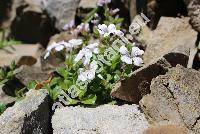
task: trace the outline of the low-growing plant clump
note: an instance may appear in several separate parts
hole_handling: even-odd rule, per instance
[[[66,30],[68,30],[78,38],[70,40],[67,42],[65,41],[55,42],[48,46],[46,54],[44,57],[44,59],[48,58],[51,54],[58,53],[66,57],[65,63],[65,67],[61,67],[56,70],[59,76],[52,78],[49,82],[45,83],[42,87],[48,89],[49,92],[53,101],[57,101],[58,97],[61,93],[62,90],[70,96],[70,101],[68,100],[69,105],[79,104],[84,105],[98,105],[112,102],[113,100],[110,95],[110,93],[116,83],[120,80],[125,79],[131,76],[132,72],[134,71],[134,67],[138,67],[142,65],[143,61],[141,57],[145,51],[139,49],[134,43],[128,43],[123,45],[119,43],[119,42],[113,45],[113,41],[114,42],[122,37],[125,33],[120,30],[123,19],[118,17],[117,13],[120,9],[109,9],[108,5],[111,1],[110,0],[104,1],[100,0],[97,8],[92,11],[85,21],[76,27],[75,28],[74,21],[72,21],[63,28]],[[38,83],[36,82],[31,82],[29,88],[38,88]],[[70,95],[73,89],[77,93],[76,96]],[[101,18],[98,13],[101,11]],[[90,40],[94,40],[92,44]],[[102,22],[104,24],[99,24]]]

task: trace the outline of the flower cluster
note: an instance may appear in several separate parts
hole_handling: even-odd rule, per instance
[[[105,37],[111,35],[109,34],[119,35],[117,36],[122,36],[125,34],[121,31],[116,29],[116,26],[113,24],[111,24],[108,26],[104,24],[100,25],[102,24],[99,24],[98,27],[99,34]]]
[[[138,47],[132,47],[132,49],[131,54],[125,46],[121,46],[120,48],[121,58],[122,61],[128,64],[133,64],[134,62],[134,65],[139,66],[143,63],[143,61],[141,57],[144,53],[144,51],[139,49]]]
[[[114,16],[120,9],[109,10],[107,6],[103,6],[111,2],[111,0],[99,0],[98,4],[99,8],[103,8],[103,14],[105,20],[98,19],[103,15],[99,15],[98,16],[97,12],[93,12],[92,16],[89,17],[89,22],[88,20],[74,28],[74,22],[72,21],[64,27],[65,30],[69,29],[73,35],[78,36],[82,36],[83,40],[81,39],[74,39],[67,41],[69,42],[63,41],[57,43],[53,43],[47,48],[47,52],[44,58],[46,59],[50,54],[52,52],[57,52],[64,53],[66,56],[67,54],[65,62],[66,66],[56,69],[59,76],[53,79],[46,87],[51,93],[53,100],[59,99],[57,91],[62,90],[69,94],[72,87],[78,90],[79,94],[75,98],[71,97],[69,104],[97,104],[106,103],[112,101],[110,93],[114,86],[119,80],[124,79],[131,76],[134,70],[134,66],[141,66],[143,62],[142,57],[144,51],[139,49],[135,44],[130,42],[122,44],[120,43],[113,45],[116,40],[121,40],[124,36],[125,32],[121,32],[121,22],[124,20],[115,16]],[[92,27],[91,22],[97,26]],[[103,22],[103,24],[98,24],[99,22]]]
[[[47,51],[44,57],[44,59],[45,59],[50,56],[51,51],[54,50],[57,52],[62,51],[64,49],[66,49],[68,51],[72,51],[73,48],[76,48],[83,43],[82,39],[71,39],[73,40],[69,40],[68,42],[63,41],[57,42],[59,43],[53,42],[52,44],[47,47]]]

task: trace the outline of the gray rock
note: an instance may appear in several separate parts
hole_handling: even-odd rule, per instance
[[[169,71],[166,75],[160,76],[156,78],[152,81],[150,89],[151,89],[151,93],[148,95],[144,96],[142,100],[141,99],[140,104],[143,110],[146,114],[150,121],[160,123],[170,123],[179,125],[184,126],[198,134],[200,130],[199,122],[200,112],[200,100],[199,96],[200,90],[200,83],[199,85],[200,77],[200,72],[197,71],[192,69],[189,69],[179,66],[176,67],[171,69],[169,69]]]
[[[54,130],[53,131],[54,134],[142,134],[145,129],[148,128],[148,123],[144,115],[138,110],[138,106],[136,105],[127,105],[119,106],[109,105],[106,105],[95,108],[71,107],[67,107],[59,109],[56,110],[55,113],[52,118],[52,126]]]
[[[2,103],[8,105],[14,103],[16,100],[16,98],[9,96],[2,90],[2,86],[0,86],[0,103]]]
[[[146,49],[144,55],[144,63],[147,64],[149,63],[156,58],[162,57],[164,55],[171,52],[176,48],[180,46],[182,46],[183,52],[185,51],[184,49],[189,47],[193,47],[194,46],[197,39],[197,32],[193,30],[189,23],[189,18],[188,17],[182,18],[161,17],[161,19],[156,29],[157,30],[151,31],[147,28],[149,27],[142,27],[141,32],[137,38],[138,40],[144,44],[146,44]],[[178,59],[174,59],[174,61],[178,61]]]
[[[137,103],[141,100],[143,96],[149,93],[150,93],[150,88],[151,80],[159,75],[161,75],[165,74],[168,70],[169,67],[171,67],[169,63],[163,58],[159,59],[158,59],[151,63],[135,71],[131,77],[116,84],[115,88],[113,89],[111,93],[112,97],[122,99],[120,100],[125,100],[130,102]]]
[[[24,66],[22,66],[16,70],[17,74],[15,75],[15,79],[16,78],[23,84],[27,86],[29,83],[30,82],[34,80],[37,80],[38,82],[42,82],[48,79],[49,77],[49,75],[48,74],[43,72],[40,68],[36,67]]]
[[[188,13],[191,19],[190,18],[190,22],[192,26],[196,31],[200,32],[200,1],[198,0],[191,0],[193,1],[189,4],[188,9]]]
[[[56,22],[55,26],[57,29],[62,30],[62,28],[63,28],[65,24],[69,23],[70,21],[75,19],[76,10],[79,4],[80,0],[44,0],[46,1],[44,5],[44,10],[46,10],[48,14],[49,14],[51,18],[55,18],[55,24]]]
[[[48,95],[45,90],[35,91],[37,90],[31,90],[26,94],[26,98],[25,99],[18,102],[12,107],[8,108],[0,117],[0,133],[3,134],[48,134],[50,129],[49,126],[49,108],[50,110],[49,103],[49,99]]]
[[[81,0],[78,7],[81,8],[86,9],[93,8],[97,7],[97,4],[98,0]]]

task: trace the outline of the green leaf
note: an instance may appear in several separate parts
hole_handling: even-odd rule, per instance
[[[93,9],[83,21],[84,23],[88,23],[89,22],[94,18],[96,12],[97,13],[99,9],[98,7],[97,7]]]
[[[9,81],[9,79],[5,79],[1,81],[0,80],[0,85],[2,85]]]
[[[14,62],[16,61],[12,61],[10,67],[10,68],[12,71],[16,69],[17,67],[16,63]]]
[[[68,74],[68,70],[67,72],[66,69],[63,67],[61,67],[57,69],[57,71],[60,75],[66,79],[67,79]]]
[[[96,95],[89,95],[88,97],[81,101],[81,103],[85,104],[86,105],[91,105],[95,104],[97,97]]]
[[[0,116],[6,109],[6,105],[4,103],[0,103]]]
[[[36,81],[32,81],[30,82],[29,82],[27,86],[28,90],[35,89],[35,88],[37,84],[37,82]]]

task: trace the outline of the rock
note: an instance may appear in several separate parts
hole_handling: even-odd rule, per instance
[[[157,0],[147,0],[146,3],[147,7],[144,6],[140,7],[144,14],[147,14],[148,18],[151,20],[150,23],[150,28],[154,30],[155,29],[156,29],[158,23],[162,15],[163,16],[173,17],[182,16],[187,16],[187,7],[183,0],[165,0],[161,1]],[[145,3],[144,0],[143,1],[143,3]],[[140,1],[139,5],[141,3]],[[146,8],[148,9],[145,9]],[[145,11],[146,10],[148,11]]]
[[[197,37],[197,33],[193,30],[189,24],[189,19],[188,17],[182,18],[178,18],[162,17],[160,21],[156,30],[152,31],[151,31],[146,27],[142,27],[142,30],[137,39],[147,45],[144,55],[144,63],[147,64],[151,62],[152,60],[153,59],[161,57],[166,54],[170,52],[174,49],[179,46],[184,46],[182,47],[183,49],[186,47],[193,47],[195,44]]]
[[[41,61],[37,61],[37,59],[39,56],[42,50],[41,46],[39,45],[32,45],[26,44],[28,45],[15,45],[6,47],[2,49],[0,49],[0,66],[6,66],[10,65],[10,64],[13,60],[15,61],[17,65],[28,65],[30,66],[35,64]]]
[[[179,46],[178,46],[172,50],[168,52],[168,53],[163,56],[170,64],[173,68],[174,67],[178,64],[183,65],[181,66],[187,67],[190,55],[190,51],[192,46],[189,46],[181,45]]]
[[[141,100],[143,96],[149,93],[150,93],[150,88],[151,80],[159,75],[162,75],[166,73],[169,67],[171,67],[170,64],[164,59],[162,58],[157,60],[135,71],[131,77],[116,84],[115,88],[112,90],[111,95],[112,97],[131,102],[136,104]]]
[[[198,52],[198,48],[196,46],[195,48],[191,48],[190,53],[189,59],[188,63],[187,68],[193,68],[194,65],[195,67],[195,62],[198,62],[196,58],[197,52]]]
[[[160,125],[162,126],[151,127],[147,129],[144,133],[145,134],[188,134],[187,131],[188,130],[184,128],[176,125]]]
[[[194,131],[197,134],[200,132],[199,120],[200,114],[200,100],[199,96],[200,90],[200,83],[199,85],[200,77],[200,72],[197,71],[192,69],[188,69],[180,66],[178,66],[171,69],[164,75],[159,76],[152,81],[150,89],[151,91],[152,92],[148,95],[144,96],[140,102],[140,105],[148,118],[150,121],[155,122],[159,124],[164,124],[168,123],[175,124],[186,127],[190,130]]]
[[[195,30],[199,32],[200,32],[200,1],[198,0],[194,0],[189,4],[188,9],[188,13],[191,19],[190,18],[190,23]]]
[[[10,31],[9,37],[11,37],[17,40],[19,40],[25,43],[34,44],[39,42],[40,43],[44,45],[48,42],[49,38],[57,32],[53,25],[53,19],[52,21],[44,11],[43,13],[42,6],[42,0],[10,0],[6,1],[4,0],[4,3],[8,3],[9,6],[2,7],[6,12],[3,13],[3,17],[0,28],[1,27]]]
[[[98,0],[81,0],[78,7],[84,9],[96,8],[97,6]]]
[[[49,103],[49,97],[45,90],[41,90],[37,91],[35,90],[31,90],[26,94],[26,98],[16,103],[15,104],[14,106],[7,109],[6,110],[0,117],[0,132],[3,134],[20,134],[18,133],[25,134],[29,134],[33,133],[42,134],[48,134],[50,129],[49,126],[50,117],[49,116],[49,108],[50,110]]]
[[[142,134],[145,129],[148,128],[148,123],[143,114],[138,110],[138,106],[136,105],[125,105],[121,106],[107,105],[106,105],[94,108],[72,107],[67,107],[59,109],[56,110],[54,116],[53,114],[52,121],[53,133],[56,134],[66,133],[73,134],[106,134]]]
[[[131,22],[137,14],[137,10],[136,1],[138,0],[130,0],[130,16]]]
[[[0,87],[0,103],[7,104],[5,105],[13,104],[16,100],[16,98],[9,96],[3,91],[1,85]]]
[[[49,77],[49,75],[43,72],[42,72],[41,68],[36,67],[22,66],[15,71],[18,72],[15,76],[15,78],[16,78],[23,84],[27,86],[29,83],[30,82],[34,80],[37,80],[38,82],[42,82],[48,79]]]
[[[50,17],[55,19],[55,27],[60,30],[62,30],[65,24],[69,23],[70,21],[75,19],[76,10],[79,4],[80,0],[44,0],[46,1],[45,3],[44,10],[46,10]]]

